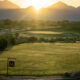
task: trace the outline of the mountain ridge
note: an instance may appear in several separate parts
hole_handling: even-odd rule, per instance
[[[20,9],[16,9],[12,10],[14,9],[6,10],[8,9],[4,10],[0,10],[0,21],[2,19],[6,19],[6,18],[14,20],[31,20],[35,19],[40,20],[51,20],[56,21],[65,20],[76,21],[80,21],[80,7],[76,8],[68,5],[62,2],[58,2],[58,3],[52,5],[46,8],[41,8],[39,12],[37,14],[33,6],[26,8],[22,9],[18,8]],[[58,8],[55,7],[56,5],[57,7]],[[59,4],[59,8],[58,6]],[[64,6],[66,7],[63,7]]]
[[[5,1],[0,1],[0,9],[12,9],[21,8],[19,6],[7,0],[3,0]]]

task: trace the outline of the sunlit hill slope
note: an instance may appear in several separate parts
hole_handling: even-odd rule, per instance
[[[3,0],[5,1],[0,1],[0,9],[10,9],[21,8],[19,6],[7,0]]]

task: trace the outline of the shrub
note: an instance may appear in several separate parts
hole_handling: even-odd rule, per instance
[[[45,39],[44,38],[40,38],[39,41],[40,42],[45,42]]]
[[[13,37],[11,38],[9,43],[11,44],[9,45],[15,45],[16,43],[16,39],[17,38]]]
[[[0,37],[0,51],[3,51],[6,47],[7,49],[8,43],[8,42],[4,37]]]
[[[4,35],[6,39],[8,42],[8,44],[9,46],[17,44],[16,43],[16,36],[13,34],[8,34]]]
[[[31,37],[27,40],[29,40],[29,42],[34,43],[32,42],[37,42],[38,41],[37,37]]]

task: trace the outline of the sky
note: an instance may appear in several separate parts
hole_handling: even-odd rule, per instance
[[[41,7],[46,7],[50,5],[59,1],[62,1],[68,4],[69,5],[76,7],[80,6],[80,0],[8,0],[14,2],[15,3],[21,7],[21,8],[25,8],[31,6],[35,5],[33,6],[37,7],[38,5],[39,7],[43,6]]]

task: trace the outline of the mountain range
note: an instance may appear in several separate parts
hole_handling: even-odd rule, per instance
[[[12,9],[21,8],[19,6],[7,0],[3,0],[1,1],[0,2],[0,9]]]
[[[1,19],[5,19],[20,20],[32,20],[36,19],[41,20],[47,20],[60,21],[65,20],[76,21],[80,21],[80,7],[76,8],[68,5],[60,1],[60,2],[54,4],[46,8],[41,8],[39,12],[36,12],[36,11],[33,6],[26,8],[23,9],[18,7],[18,6],[14,4],[14,7],[10,8],[12,7],[9,8],[9,7],[7,9],[5,8],[1,8],[1,4],[3,3],[0,3],[0,21]],[[7,5],[7,1],[6,4]],[[9,4],[8,7],[9,5],[10,6]]]

